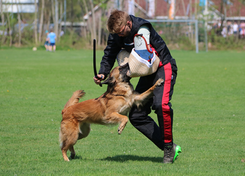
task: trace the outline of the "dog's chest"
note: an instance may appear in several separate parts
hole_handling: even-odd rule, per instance
[[[129,97],[125,99],[125,102],[122,106],[119,111],[119,113],[123,115],[127,115],[130,110],[132,107],[134,102],[131,96],[129,96]]]
[[[121,92],[124,96],[123,95],[124,99],[124,101],[122,105],[121,103],[121,108],[119,109],[119,113],[123,115],[127,115],[133,105],[134,101],[133,97],[134,93],[133,86],[129,83],[127,84],[123,83],[120,87],[120,91],[117,92]]]
[[[127,115],[131,108],[132,107],[128,105],[124,105],[123,108],[122,106],[119,112],[119,114],[126,115]]]

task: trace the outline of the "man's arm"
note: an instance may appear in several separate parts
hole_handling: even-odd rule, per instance
[[[121,49],[122,49],[120,45],[119,44],[120,41],[123,41],[116,35],[118,34],[110,34],[108,38],[107,45],[104,51],[104,56],[102,58],[102,62],[101,60],[99,74],[103,74],[105,76],[104,79],[105,79],[110,72],[112,68],[113,67],[117,56]]]

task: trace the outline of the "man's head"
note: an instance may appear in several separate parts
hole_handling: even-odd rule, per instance
[[[107,25],[108,31],[113,34],[118,34],[120,36],[127,36],[129,32],[130,32],[132,27],[132,23],[129,15],[125,12],[117,10],[114,10],[111,14],[108,20]]]

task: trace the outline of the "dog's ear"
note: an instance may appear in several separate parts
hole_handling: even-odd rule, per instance
[[[123,69],[128,69],[129,71],[129,66],[128,62],[126,63],[125,64],[120,66],[120,70]]]
[[[113,79],[113,77],[110,77],[108,78],[103,82],[100,84],[111,84]]]

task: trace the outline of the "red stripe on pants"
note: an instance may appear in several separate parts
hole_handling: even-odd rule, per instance
[[[172,141],[172,125],[170,112],[170,108],[168,104],[169,102],[169,95],[171,87],[171,83],[172,71],[171,64],[169,63],[165,65],[164,64],[165,75],[164,86],[164,90],[162,100],[162,110],[163,116],[164,134],[164,143],[171,143]]]

